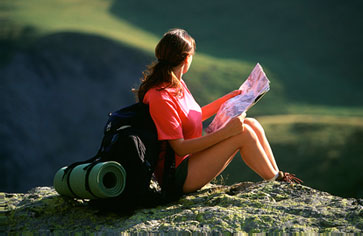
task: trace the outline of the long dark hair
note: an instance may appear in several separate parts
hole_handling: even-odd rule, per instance
[[[143,78],[141,79],[141,83],[138,90],[133,90],[137,95],[139,101],[142,102],[146,93],[149,89],[153,87],[162,85],[164,86],[162,89],[170,87],[175,88],[180,88],[180,82],[173,72],[173,68],[179,66],[184,62],[188,55],[193,54],[196,48],[195,41],[185,30],[181,29],[173,29],[166,32],[155,48],[155,56],[158,59],[148,66],[147,68],[143,73]]]

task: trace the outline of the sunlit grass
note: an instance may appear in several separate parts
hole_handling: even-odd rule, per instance
[[[88,33],[104,36],[121,42],[127,45],[147,51],[151,53],[158,37],[147,32],[143,31],[121,19],[115,17],[108,13],[108,9],[112,1],[108,0],[101,1],[97,0],[88,0],[90,1],[78,0],[73,1],[65,0],[52,1],[42,0],[33,1],[29,0],[18,1],[5,0],[7,5],[7,15],[12,22],[18,25],[29,26],[35,27],[39,37],[53,33],[65,31],[67,32],[72,31]]]
[[[319,105],[297,104],[289,104],[288,106],[287,104],[287,109],[288,113],[295,114],[311,114],[320,115],[341,116],[348,116],[359,117],[363,118],[363,108],[361,107],[338,106],[325,106]]]
[[[315,124],[319,124],[323,123],[329,125],[339,125],[356,126],[363,127],[363,118],[361,117],[346,117],[342,116],[316,115],[302,115],[291,114],[287,115],[279,115],[263,116],[259,117],[259,119],[262,123],[269,124],[287,124],[294,123]]]

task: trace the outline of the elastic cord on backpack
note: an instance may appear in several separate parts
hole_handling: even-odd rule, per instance
[[[64,172],[64,174],[63,178],[65,177],[66,173],[70,172],[69,173],[67,177],[67,185],[69,190],[72,194],[74,196],[77,198],[78,198],[80,197],[76,194],[75,193],[72,189],[70,183],[70,173],[73,169],[75,166],[74,166],[70,169],[67,168]]]
[[[100,160],[97,160],[93,162],[88,165],[89,166],[83,167],[85,168],[82,170],[86,170],[85,181],[85,187],[86,191],[88,191],[93,197],[98,198],[98,197],[93,194],[90,188],[88,179],[91,171],[94,166],[99,163],[100,163]]]

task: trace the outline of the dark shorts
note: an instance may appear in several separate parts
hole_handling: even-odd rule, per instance
[[[175,192],[176,190],[178,194],[182,195],[183,193],[183,187],[188,174],[188,166],[189,156],[182,161],[176,169],[175,174]]]

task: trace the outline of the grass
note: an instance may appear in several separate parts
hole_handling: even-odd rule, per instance
[[[9,19],[11,23],[23,27],[30,26],[35,28],[37,33],[35,37],[40,37],[57,32],[84,32],[99,35],[119,41],[130,46],[151,52],[154,44],[157,42],[158,38],[154,35],[141,30],[123,20],[117,18],[108,13],[108,9],[112,1],[108,0],[103,1],[93,0],[87,1],[81,0],[69,1],[65,0],[53,1],[40,0],[34,1],[15,1],[5,0],[2,4],[8,7],[3,7],[1,14]]]

